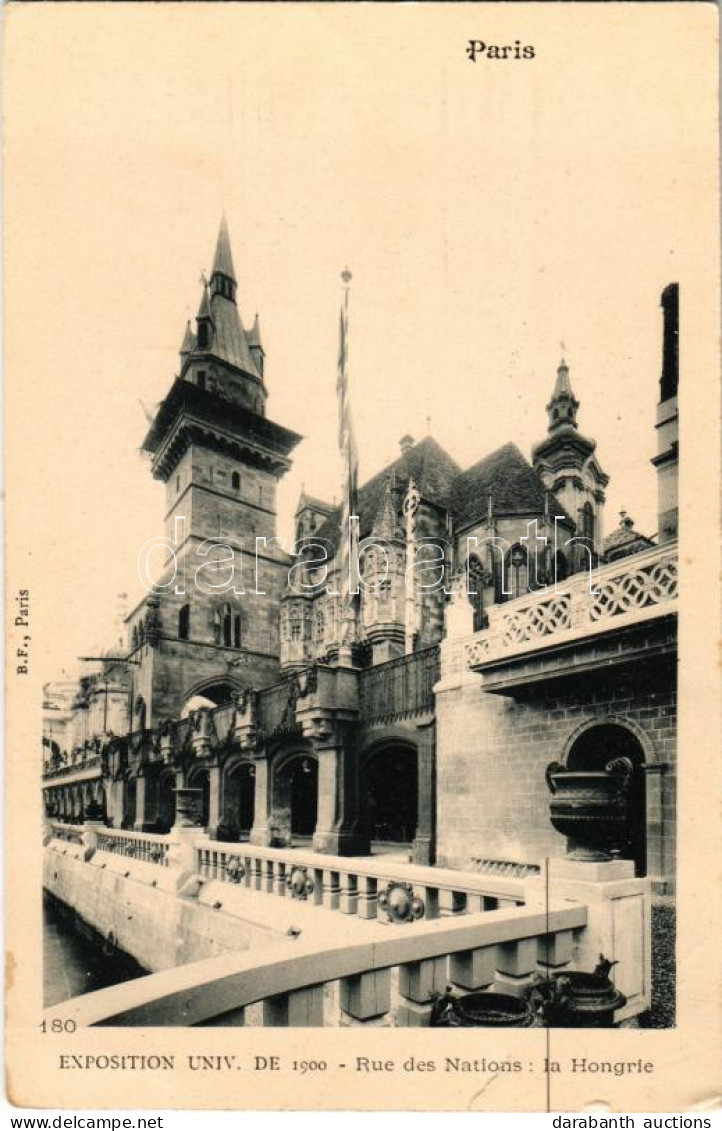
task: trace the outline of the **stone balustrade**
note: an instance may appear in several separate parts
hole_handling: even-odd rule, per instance
[[[84,829],[83,825],[74,825],[58,821],[49,821],[51,838],[64,841],[73,844],[83,845]]]
[[[648,619],[676,612],[677,582],[677,546],[673,543],[666,544],[600,568],[590,576],[587,570],[557,585],[558,592],[551,587],[490,607],[488,628],[477,633],[463,644],[466,668],[481,671],[487,663],[529,651],[551,646]]]
[[[396,923],[517,907],[525,903],[525,880],[519,877],[486,875],[398,863],[384,857],[354,858],[332,856],[295,849],[279,849],[204,840],[196,843],[196,872],[204,882],[221,881],[365,919]]]
[[[492,989],[520,996],[539,978],[565,969],[572,962],[575,937],[588,923],[585,905],[553,902],[545,909],[518,907],[416,923],[411,929],[319,948],[317,940],[270,945],[260,959],[257,950],[227,954],[170,969],[73,999],[45,1011],[44,1018],[49,1025],[55,1017],[73,1020],[77,1026],[141,1026],[244,1025],[246,1007],[261,1002],[263,1026],[394,1025],[400,1027],[428,1027],[435,997],[450,984],[462,993]]]
[[[110,852],[125,857],[164,867],[169,867],[169,852],[171,840],[169,835],[154,834],[104,828],[93,827],[95,839],[95,846],[98,851]]]

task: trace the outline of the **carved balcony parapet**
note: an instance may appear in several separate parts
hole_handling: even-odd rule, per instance
[[[259,723],[258,692],[250,688],[245,688],[237,695],[232,723],[233,736],[242,751],[252,751],[257,748],[261,740],[261,732]]]
[[[668,543],[602,567],[590,574],[586,570],[559,584],[558,590],[548,587],[488,608],[489,627],[466,640],[463,645],[465,664],[468,669],[483,670],[484,666],[513,656],[648,620],[676,613],[677,581],[677,549],[675,544]]]
[[[215,726],[212,708],[203,706],[190,713],[190,743],[193,754],[199,759],[206,759],[211,756],[218,742],[218,737]]]
[[[355,669],[317,665],[295,675],[298,691],[295,705],[296,719],[304,736],[323,742],[332,740],[339,724],[355,720],[358,716],[359,693],[358,688],[359,673]]]

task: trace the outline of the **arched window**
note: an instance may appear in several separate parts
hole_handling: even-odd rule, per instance
[[[197,377],[197,384],[199,389],[205,390],[206,386],[206,375],[205,371],[199,371]]]
[[[240,476],[238,472],[233,472],[231,476],[231,486],[233,490],[240,490]]]
[[[581,533],[583,537],[593,542],[595,533],[595,518],[593,509],[590,503],[586,502],[582,508],[581,513]]]
[[[224,646],[230,647],[232,643],[232,616],[230,604],[224,604],[222,612],[222,620],[223,642]]]
[[[142,696],[138,696],[135,703],[135,714],[136,730],[142,730],[146,729],[146,720],[147,714],[145,701]]]
[[[222,639],[222,623],[220,610],[216,609],[213,616],[213,624],[214,642],[220,646]]]
[[[470,555],[467,564],[467,593],[473,609],[473,622],[474,632],[482,629],[485,623],[484,604],[484,588],[486,580],[482,563],[476,555]]]
[[[242,639],[242,626],[240,613],[235,613],[233,620],[234,631],[233,638],[233,643],[235,648],[240,648]]]
[[[555,558],[555,582],[558,584],[566,579],[569,574],[569,568],[566,557],[562,551],[557,551]]]
[[[186,604],[179,610],[178,621],[178,637],[182,640],[187,640],[189,637],[190,621],[190,604]]]
[[[506,557],[505,564],[506,575],[504,579],[504,587],[507,591],[506,596],[511,599],[524,595],[529,591],[529,583],[528,556],[524,547],[518,544],[511,548]]]
[[[316,608],[315,615],[315,634],[316,640],[319,644],[323,641],[325,633],[325,617],[323,608],[319,606]]]
[[[290,636],[292,641],[296,641],[301,639],[301,619],[299,609],[293,609],[291,612],[290,627]]]

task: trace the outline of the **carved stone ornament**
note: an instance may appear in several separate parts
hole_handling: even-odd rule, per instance
[[[385,911],[390,921],[396,923],[410,922],[423,917],[425,913],[425,903],[421,898],[415,895],[412,884],[398,881],[389,881],[386,890],[378,894],[378,906]]]
[[[314,884],[305,867],[294,866],[286,879],[286,884],[290,891],[292,898],[300,900],[307,900],[309,896],[314,890]]]

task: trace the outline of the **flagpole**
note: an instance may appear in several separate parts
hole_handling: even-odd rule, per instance
[[[357,457],[352,423],[348,367],[349,307],[349,285],[353,276],[347,268],[341,274],[344,290],[341,312],[339,358],[337,387],[339,414],[339,443],[342,463],[340,571],[340,609],[341,617],[339,647],[339,663],[349,667],[353,663],[352,646],[357,636],[356,612],[354,596],[356,584],[352,584],[351,572],[356,568],[357,554],[353,553],[357,538],[357,522],[350,521],[357,518]]]

